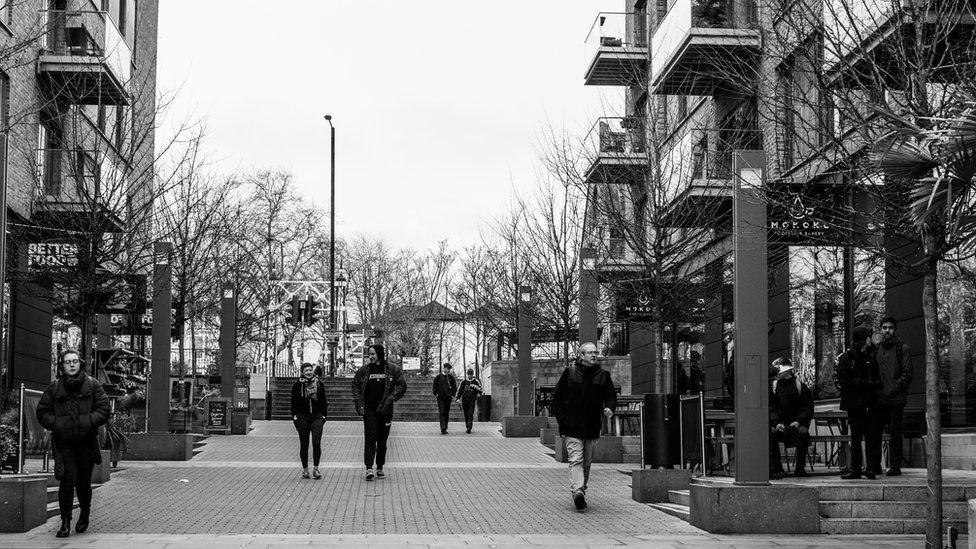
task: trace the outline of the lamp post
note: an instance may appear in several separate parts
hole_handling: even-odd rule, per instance
[[[330,126],[330,147],[331,151],[330,158],[331,167],[330,182],[330,270],[329,329],[334,330],[336,326],[335,309],[335,299],[336,295],[335,288],[335,128],[332,122],[332,118],[330,114],[323,116]],[[336,344],[330,341],[329,345],[330,349],[330,372],[335,372],[336,348]]]

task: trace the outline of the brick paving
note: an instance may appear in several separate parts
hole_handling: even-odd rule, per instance
[[[202,453],[189,462],[129,462],[94,494],[92,531],[63,540],[55,539],[56,519],[22,535],[0,535],[1,547],[95,547],[173,546],[241,547],[292,546],[391,547],[409,545],[436,547],[600,547],[626,545],[652,547],[851,547],[852,537],[741,537],[712,535],[630,499],[629,478],[614,465],[595,465],[591,475],[588,512],[576,514],[568,494],[566,466],[555,462],[536,439],[502,439],[497,424],[479,423],[471,435],[464,434],[460,423],[451,435],[441,436],[435,423],[401,423],[393,425],[387,479],[367,482],[361,478],[362,426],[357,422],[328,422],[324,434],[323,480],[300,479],[295,436],[291,422],[258,422],[250,436],[211,436]],[[857,537],[856,546],[915,547],[919,538]]]

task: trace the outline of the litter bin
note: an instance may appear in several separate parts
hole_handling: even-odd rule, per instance
[[[651,467],[668,468],[679,465],[681,460],[680,405],[680,396],[676,394],[644,394],[642,417],[642,446],[643,462]]]
[[[477,398],[476,406],[477,404],[477,420],[480,422],[491,422],[491,396],[483,394]]]

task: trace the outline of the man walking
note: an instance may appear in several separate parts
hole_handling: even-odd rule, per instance
[[[581,512],[587,507],[585,496],[593,452],[602,430],[604,416],[611,417],[616,407],[616,393],[610,374],[599,366],[597,349],[594,343],[587,342],[580,345],[575,363],[565,369],[556,385],[553,396],[552,409],[558,423],[560,436],[564,437],[569,461],[571,495],[577,510]]]
[[[452,372],[452,367],[450,363],[443,363],[442,373],[436,376],[433,383],[433,394],[437,397],[441,434],[447,434],[450,409],[457,393],[457,383]]]
[[[880,325],[881,339],[876,354],[882,386],[878,400],[878,410],[879,432],[887,425],[890,433],[889,454],[889,468],[886,476],[901,476],[900,468],[902,461],[903,441],[902,430],[904,409],[907,400],[906,394],[912,380],[913,372],[910,347],[896,335],[897,322],[894,317],[888,316],[883,318]]]
[[[881,429],[877,422],[878,392],[882,386],[879,374],[877,361],[869,349],[871,343],[872,329],[866,326],[859,326],[854,328],[852,335],[852,347],[838,357],[835,373],[835,383],[840,391],[840,409],[848,412],[851,443],[850,447],[851,461],[850,471],[840,477],[845,480],[862,478],[862,466],[865,462],[860,445],[863,439],[866,450],[866,465],[863,469],[863,476],[873,480],[881,471]]]
[[[808,386],[795,377],[793,362],[787,358],[777,358],[772,365],[777,368],[777,376],[772,386],[769,407],[771,433],[770,446],[770,479],[784,478],[785,474],[782,465],[778,442],[784,441],[789,445],[796,444],[796,461],[794,477],[809,477],[806,469],[808,448],[810,441],[809,427],[814,411],[814,401],[812,393]]]
[[[460,401],[464,417],[466,429],[466,433],[470,434],[472,430],[475,404],[479,395],[483,392],[481,383],[474,375],[474,370],[470,368],[466,372],[466,377],[461,383],[458,389],[457,400]]]
[[[394,411],[394,404],[406,393],[407,385],[401,368],[386,362],[384,345],[374,344],[369,347],[367,352],[369,361],[356,372],[351,385],[356,412],[363,417],[364,427],[364,462],[366,469],[364,476],[365,481],[371,481],[375,478],[384,479],[386,475],[383,470],[386,459],[387,443],[391,428]],[[374,457],[377,470],[373,471]]]

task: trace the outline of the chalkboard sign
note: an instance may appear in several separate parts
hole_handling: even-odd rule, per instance
[[[212,398],[207,401],[206,408],[206,429],[211,432],[218,431],[225,431],[229,432],[231,429],[231,410],[230,405],[231,403],[229,398]]]

